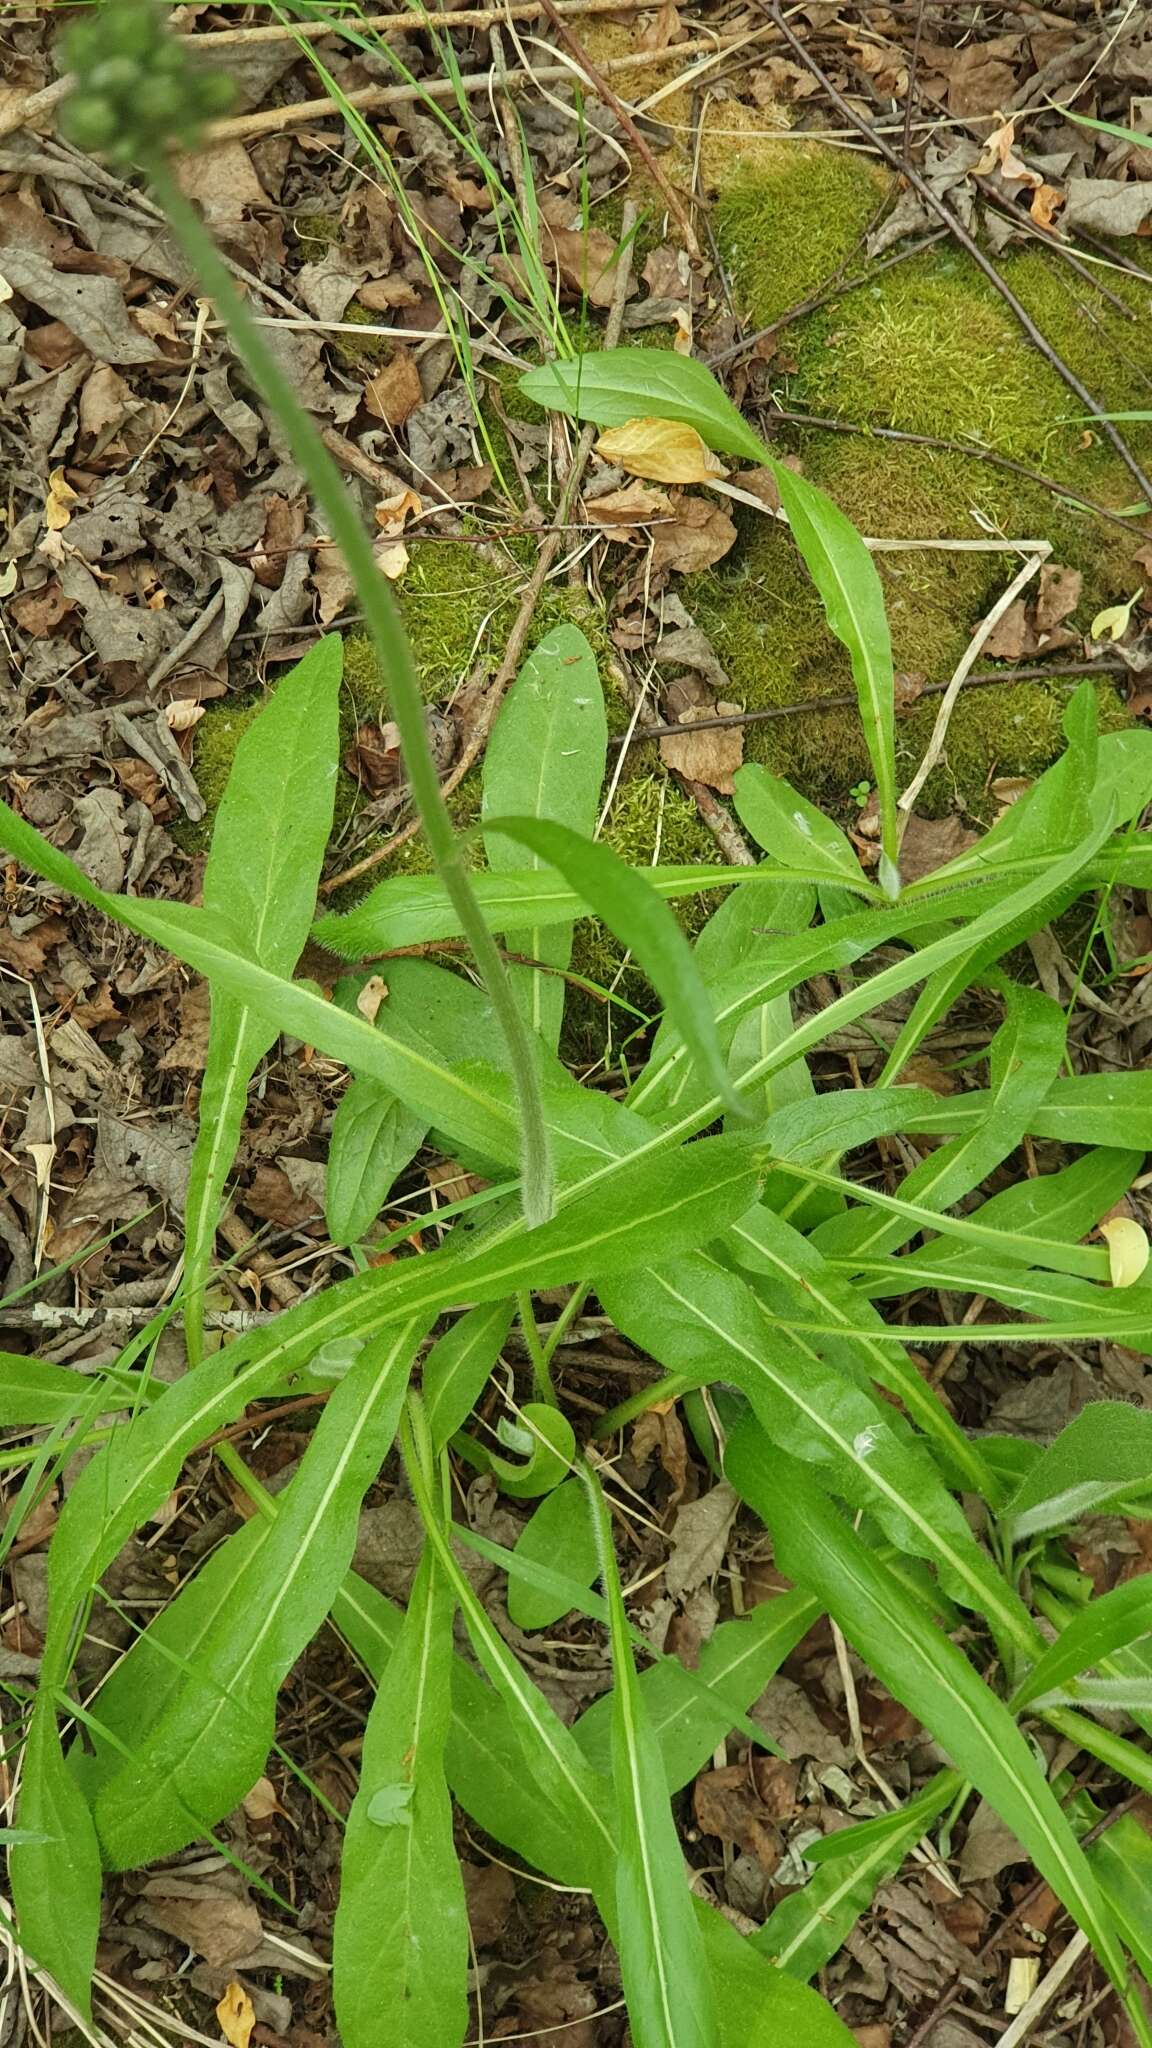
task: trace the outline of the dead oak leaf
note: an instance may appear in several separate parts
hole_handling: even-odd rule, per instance
[[[715,728],[694,732],[690,729],[702,717],[739,715],[743,707],[718,700],[712,708],[704,705],[681,711],[678,722],[686,729],[684,738],[665,736],[659,742],[660,755],[666,765],[689,780],[701,783],[723,795],[732,795],[734,791],[734,773],[743,764],[744,732],[743,727]]]
[[[154,1882],[166,1882],[170,1888],[168,1892],[147,1893],[140,1903],[139,1917],[154,1927],[169,1934],[217,1968],[236,1962],[256,1951],[264,1938],[259,1913],[250,1899],[207,1885],[168,1878]]]
[[[561,285],[571,294],[587,300],[590,305],[606,310],[612,305],[616,290],[619,249],[613,237],[601,229],[561,226],[554,217],[558,209],[561,218],[569,209],[562,201],[559,208],[546,204],[540,209],[548,225],[543,245],[546,259],[557,274]]]
[[[758,1794],[745,1764],[735,1764],[704,1773],[696,1781],[693,1792],[694,1817],[702,1831],[722,1841],[731,1842],[754,1858],[766,1875],[771,1875],[781,1861],[782,1847],[780,1835]]]
[[[901,846],[899,865],[902,880],[906,883],[923,878],[957,857],[976,842],[978,835],[965,827],[958,816],[932,820],[913,814],[909,819]]]
[[[697,431],[685,422],[639,416],[601,434],[596,444],[596,453],[609,462],[618,464],[634,475],[652,481],[676,485],[703,483],[729,474],[713,450],[708,448]]]

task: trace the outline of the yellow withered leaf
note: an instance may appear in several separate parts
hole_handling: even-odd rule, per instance
[[[216,2015],[223,2035],[232,2048],[249,2048],[250,2038],[256,2022],[256,2016],[250,1995],[234,1978],[229,1983],[216,2008]]]
[[[1140,1279],[1148,1263],[1150,1252],[1149,1241],[1141,1225],[1131,1217],[1116,1217],[1103,1221],[1099,1226],[1100,1234],[1105,1238],[1108,1248],[1111,1284],[1118,1289],[1133,1285]]]
[[[705,483],[728,474],[718,457],[704,442],[696,429],[685,423],[657,418],[637,418],[602,433],[596,444],[596,452],[605,460],[619,464],[630,473],[652,481],[673,484]]]
[[[49,531],[60,531],[70,522],[71,508],[78,500],[78,494],[67,482],[63,467],[57,467],[50,472],[48,494],[45,505],[45,523]]]

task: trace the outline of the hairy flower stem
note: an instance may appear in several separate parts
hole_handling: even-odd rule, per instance
[[[553,1189],[549,1137],[532,1043],[492,934],[488,930],[460,854],[460,846],[442,795],[427,737],[423,701],[408,642],[356,508],[316,428],[269,349],[211,237],[162,157],[149,157],[143,166],[171,227],[205,292],[211,297],[255,386],[272,410],[304,472],[334,542],[345,559],[387,685],[414,802],[419,810],[431,855],[470,947],[507,1045],[519,1109],[521,1133],[521,1196],[525,1220],[530,1226],[545,1222],[553,1210]]]

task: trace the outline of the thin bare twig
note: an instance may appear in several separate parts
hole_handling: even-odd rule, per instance
[[[695,719],[690,726],[653,723],[609,740],[609,748],[628,747],[631,743],[667,737],[683,737],[686,732],[737,728],[802,715],[814,715],[855,706],[857,702],[856,694],[847,693],[814,698],[732,714]],[[1081,679],[1098,674],[1127,674],[1126,664],[1120,659],[1105,658],[1099,661],[1014,667],[1010,669],[985,671],[967,676],[968,689],[1011,685],[1028,681],[1057,681],[1073,677]],[[942,695],[949,687],[948,682],[926,683],[918,694],[922,696]]]
[[[898,808],[907,820],[916,799],[942,755],[953,710],[962,688],[972,669],[979,653],[1000,621],[1026,585],[1051,554],[1051,543],[1043,542],[1033,548],[1027,559],[973,634],[958,665],[946,688],[924,756],[912,780],[898,799]]]
[[[1138,534],[1132,520],[1087,498],[1076,489],[1012,459],[974,444],[885,426],[854,422],[778,408],[770,414],[771,419],[837,433],[861,435],[966,456],[1004,470],[1036,485],[1124,531],[1131,538]]]
[[[560,13],[555,0],[542,0],[544,11],[605,105],[613,112],[638,155],[653,179],[681,231],[689,257],[699,258],[700,250],[693,224],[683,201],[659,164],[653,151],[634,119],[607,81],[602,70],[589,57],[583,45]]]

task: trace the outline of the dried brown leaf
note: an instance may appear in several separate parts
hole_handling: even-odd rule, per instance
[[[691,728],[698,717],[738,715],[743,707],[719,700],[713,707],[703,706],[681,712],[678,722],[686,728],[684,738],[662,737],[659,743],[661,757],[665,764],[688,779],[702,783],[723,795],[733,794],[735,772],[742,765],[744,752],[744,728],[739,726],[693,732]]]
[[[408,417],[423,401],[424,396],[415,359],[409,350],[399,345],[394,351],[389,362],[374,374],[365,384],[363,396],[366,409],[377,418],[394,427],[402,425]]]
[[[652,563],[653,572],[669,568],[684,573],[694,573],[712,566],[729,552],[736,540],[737,530],[731,517],[723,507],[698,497],[685,497],[675,502],[675,522],[654,528]]]

